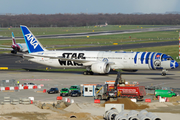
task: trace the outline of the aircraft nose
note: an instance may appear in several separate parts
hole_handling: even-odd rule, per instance
[[[176,69],[179,65],[176,61],[175,63],[175,67]]]

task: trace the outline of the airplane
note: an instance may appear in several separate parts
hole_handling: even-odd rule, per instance
[[[106,27],[108,24],[106,21],[105,24],[97,25],[95,26],[100,27]]]
[[[1,48],[0,49],[9,50],[11,50],[11,53],[16,54],[18,53],[16,52],[28,52],[27,46],[26,43],[16,43],[15,36],[14,38],[14,34],[12,31],[12,43],[11,48]],[[0,46],[4,46],[6,45],[0,45]],[[7,45],[5,46],[7,47]],[[8,47],[9,47],[9,46],[8,45]]]
[[[38,40],[28,28],[27,26],[21,25],[21,29],[26,43],[28,48],[28,54],[23,54],[23,58],[27,59],[30,61],[49,66],[61,68],[86,68],[87,71],[84,71],[84,75],[88,75],[96,73],[102,74],[106,74],[110,72],[111,69],[126,70],[131,70],[135,71],[140,69],[151,70],[162,69],[162,75],[165,76],[167,72],[167,69],[173,69],[178,67],[179,66],[177,62],[170,56],[162,53],[154,52],[134,52],[106,51],[82,51],[68,50],[64,50],[50,51],[44,48]]]

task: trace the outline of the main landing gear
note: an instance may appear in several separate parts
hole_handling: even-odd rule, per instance
[[[84,71],[84,73],[82,74],[87,75],[91,75],[95,74],[91,71]]]
[[[164,68],[162,71],[162,76],[166,76],[167,72],[166,68],[165,70]]]
[[[93,75],[94,74],[91,70],[90,72],[91,68],[90,67],[86,67],[86,70],[88,71],[84,71],[84,73],[82,74],[87,75]]]
[[[11,53],[13,54],[17,54],[17,51],[16,50],[12,50]]]

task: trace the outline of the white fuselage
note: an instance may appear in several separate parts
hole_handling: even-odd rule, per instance
[[[79,64],[76,62],[68,60],[54,59],[49,58],[45,57],[36,57],[29,59],[31,61],[49,66],[61,68],[70,67],[85,67],[90,66],[94,63],[101,62],[115,63],[111,65],[111,69],[125,69],[130,70],[135,69],[157,69],[161,67],[162,70],[162,66],[156,66],[155,61],[154,63],[155,60],[161,62],[160,58],[162,55],[162,53],[159,53],[160,55],[159,58],[154,57],[158,54],[158,53],[152,52],[125,52],[107,51],[108,52],[102,51],[43,51],[45,52],[30,53],[33,55],[37,55],[52,56],[56,57],[61,56],[65,58],[74,59],[83,59],[91,61],[92,62],[87,62]],[[169,67],[170,65],[169,61],[168,64],[166,67],[166,69],[172,69]],[[163,61],[166,62],[168,61]]]
[[[26,43],[17,43],[20,47],[20,52],[27,52],[28,50]]]

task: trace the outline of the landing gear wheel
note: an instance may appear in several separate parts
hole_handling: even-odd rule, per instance
[[[99,95],[97,99],[101,100],[103,98]]]
[[[95,74],[91,71],[90,74],[91,75]]]
[[[95,74],[91,71],[84,71],[84,73],[82,74],[87,75],[91,75]]]
[[[10,52],[13,54],[17,54],[17,51],[13,50]]]
[[[82,74],[87,75],[87,71],[83,71],[85,72]]]
[[[164,72],[163,71],[162,76],[166,76],[166,73]]]

